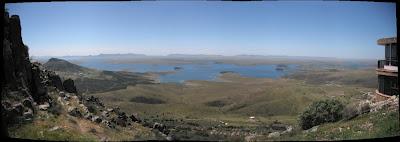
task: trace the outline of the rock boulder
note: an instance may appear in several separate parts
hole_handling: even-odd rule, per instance
[[[63,86],[65,91],[71,93],[77,93],[77,89],[76,88],[73,80],[72,79],[68,79],[63,82]]]

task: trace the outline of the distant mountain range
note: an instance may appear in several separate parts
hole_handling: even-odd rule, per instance
[[[206,57],[217,58],[230,58],[234,57],[249,58],[278,58],[299,59],[324,59],[345,60],[349,60],[347,59],[332,57],[326,57],[306,56],[297,56],[277,55],[262,55],[242,54],[230,56],[213,54],[178,54],[158,55],[150,55],[140,54],[130,53],[126,53],[124,54],[107,54],[76,56],[35,56],[32,58],[39,60],[47,60],[53,57],[56,57],[62,59],[69,59],[90,58],[97,58],[95,57],[104,58],[130,58],[134,57],[135,58],[142,57],[146,58],[147,57],[164,57],[169,58],[167,57],[182,58],[197,58],[202,57],[202,58]],[[365,60],[363,59],[353,59],[356,60]],[[376,60],[374,59],[364,59],[367,60]]]

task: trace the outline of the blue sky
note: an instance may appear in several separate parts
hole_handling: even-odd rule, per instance
[[[20,15],[24,43],[29,46],[31,55],[36,56],[92,55],[103,53],[137,53],[150,55],[185,54],[208,54],[231,55],[245,54],[260,55],[317,56],[322,57],[353,58],[366,58],[375,59],[384,57],[384,49],[376,44],[378,38],[396,36],[396,12],[395,3],[358,2],[227,2],[197,1],[185,2],[169,1],[165,2],[155,1],[151,2],[65,2],[5,4],[10,13]]]

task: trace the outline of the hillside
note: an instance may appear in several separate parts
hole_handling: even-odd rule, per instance
[[[298,125],[298,115],[313,102],[326,99],[336,99],[346,105],[350,105],[354,102],[364,101],[368,99],[367,92],[373,92],[374,88],[368,88],[357,85],[345,85],[344,82],[314,84],[310,84],[303,80],[291,79],[265,79],[241,77],[240,75],[232,73],[226,73],[219,77],[220,82],[208,81],[187,81],[183,84],[170,84],[166,83],[160,84],[130,86],[126,89],[94,94],[89,94],[96,96],[105,101],[105,104],[118,104],[122,110],[129,112],[134,108],[145,120],[157,122],[163,122],[171,131],[171,135],[177,139],[184,140],[245,140],[246,137],[252,139],[269,140],[280,139],[268,137],[268,135],[275,132],[284,133],[290,128],[290,133],[286,134],[282,134],[281,140],[293,140],[300,138],[307,140],[314,140],[303,134]],[[343,72],[336,77],[347,77],[354,72]],[[357,124],[356,119],[337,123]],[[353,138],[372,138],[365,135],[362,137],[350,137]],[[385,125],[377,125],[375,128],[379,129]],[[328,70],[327,74],[335,74],[338,72],[329,72]],[[396,123],[399,122],[395,120],[387,123]],[[375,122],[379,121],[379,117],[375,117]],[[387,131],[395,132],[399,130],[396,129]],[[346,139],[349,137],[339,137],[339,139]],[[379,137],[386,136],[381,133]],[[324,137],[329,140],[334,138]],[[273,126],[279,125],[281,128]]]
[[[88,72],[90,69],[82,67],[78,65],[73,64],[67,61],[55,58],[51,58],[44,64],[43,65],[44,67],[49,70],[58,71],[68,72],[73,73],[78,72]]]
[[[112,71],[101,71],[80,66],[69,62],[65,60],[55,58],[51,58],[43,65],[45,69],[49,70],[54,71],[59,75],[60,75],[62,79],[70,78],[74,80],[76,85],[79,92],[86,93],[102,92],[127,88],[125,87],[129,85],[144,84],[150,84],[154,82],[150,74],[142,73],[135,73],[120,71],[116,72]]]
[[[22,42],[20,20],[17,15],[10,16],[5,12],[5,35],[3,48],[2,89],[1,111],[2,115],[2,135],[14,138],[41,140],[68,141],[122,141],[155,140],[226,141],[260,141],[283,140],[334,140],[357,139],[398,136],[400,132],[398,107],[398,96],[392,97],[386,101],[376,102],[373,96],[376,87],[376,77],[375,70],[371,69],[369,63],[366,67],[352,68],[352,64],[344,67],[344,63],[336,60],[327,65],[327,61],[321,61],[317,59],[297,61],[297,58],[289,60],[278,57],[274,60],[267,60],[261,56],[243,55],[226,60],[216,56],[190,55],[199,58],[206,57],[219,59],[215,62],[243,64],[247,65],[279,63],[285,64],[302,63],[301,68],[293,74],[280,78],[257,78],[245,77],[233,72],[228,71],[222,74],[214,81],[188,80],[182,83],[154,83],[151,74],[116,71],[103,71],[83,67],[62,59],[52,58],[43,65],[29,60],[28,47]],[[302,127],[299,120],[305,110],[321,110],[325,114],[331,113],[320,108],[313,109],[311,104],[324,100],[334,100],[341,104],[344,109],[337,112],[338,120],[333,122],[325,122],[306,128]],[[199,63],[207,61],[216,61],[209,59],[177,59],[181,57],[189,58],[185,55],[171,55],[171,58],[159,58],[154,60],[142,55],[134,55],[105,54],[94,57],[99,58],[105,57],[111,59],[121,55],[126,59],[136,57],[143,57],[151,63]],[[141,60],[108,60],[117,63],[124,62],[135,63]],[[244,58],[255,58],[250,60],[240,60]]]
[[[55,72],[43,69],[43,66],[39,63],[30,63],[29,58],[28,47],[23,43],[21,35],[21,29],[19,16],[15,15],[9,17],[7,11],[4,15],[5,23],[5,27],[3,53],[2,57],[4,62],[2,70],[1,82],[2,86],[1,98],[1,119],[2,127],[1,133],[3,137],[27,139],[40,140],[75,141],[75,140],[90,141],[99,141],[110,140],[114,141],[129,140],[165,140],[168,133],[160,123],[148,123],[142,120],[135,114],[129,114],[122,111],[117,107],[110,107],[103,104],[102,101],[94,97],[86,97],[77,92],[73,79],[61,79]],[[60,60],[52,59],[51,62],[59,67],[73,67],[69,71],[83,71],[87,70]]]
[[[281,135],[280,137],[275,137],[273,138],[265,136],[259,136],[255,139],[259,141],[271,140],[288,141],[296,140],[309,141],[315,141],[338,140],[350,140],[367,139],[378,138],[393,137],[392,141],[395,140],[395,136],[399,136],[400,129],[398,97],[393,97],[385,101],[372,103],[364,100],[353,106],[356,111],[354,114],[359,114],[349,120],[345,119],[337,122],[329,123],[324,124],[316,126],[308,130],[294,130],[293,133]],[[357,112],[361,105],[359,106],[356,105],[367,103],[369,107],[366,112]],[[369,95],[370,98],[366,100],[373,100],[374,95]]]

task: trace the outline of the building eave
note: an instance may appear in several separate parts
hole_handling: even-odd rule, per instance
[[[384,45],[388,44],[397,43],[397,37],[391,37],[389,38],[383,38],[378,40],[377,43],[379,45]]]

